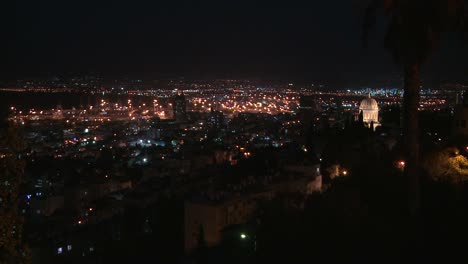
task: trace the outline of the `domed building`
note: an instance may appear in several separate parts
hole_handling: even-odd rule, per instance
[[[379,109],[377,101],[371,97],[369,92],[368,98],[363,99],[360,104],[359,109],[359,113],[361,114],[362,112],[362,117],[364,124],[368,127],[370,127],[372,123],[374,131],[377,126],[380,126],[379,119]]]

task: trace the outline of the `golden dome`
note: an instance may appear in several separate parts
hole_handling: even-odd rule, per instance
[[[379,110],[378,104],[376,100],[370,97],[370,93],[368,97],[369,98],[366,98],[361,101],[359,109],[362,110]]]

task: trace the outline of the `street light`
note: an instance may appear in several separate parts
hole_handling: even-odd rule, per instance
[[[396,167],[401,170],[404,170],[406,163],[404,160],[400,160],[402,161],[398,161]]]

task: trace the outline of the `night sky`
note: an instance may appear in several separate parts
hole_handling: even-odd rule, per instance
[[[17,0],[12,20],[15,25],[14,38],[6,43],[11,51],[7,57],[16,67],[3,66],[1,79],[9,79],[59,74],[99,72],[104,76],[114,77],[125,76],[152,78],[175,76],[185,76],[191,78],[252,78],[318,81],[335,85],[354,86],[399,83],[399,68],[393,64],[389,55],[382,47],[383,26],[378,27],[365,50],[361,42],[361,22],[363,14],[363,1],[355,0],[313,1],[256,1],[252,0],[212,1],[179,0],[163,1],[87,1],[53,1]],[[441,81],[468,82],[468,45],[449,35],[445,38],[441,49],[424,69],[424,83],[437,85]]]

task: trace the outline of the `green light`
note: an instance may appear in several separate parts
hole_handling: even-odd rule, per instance
[[[243,233],[241,233],[240,236],[241,239],[246,239],[247,237],[247,235]]]

